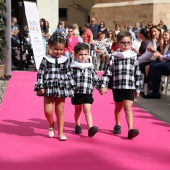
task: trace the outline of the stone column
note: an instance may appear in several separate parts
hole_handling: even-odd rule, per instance
[[[8,78],[12,77],[11,76],[11,1],[7,0],[6,3],[7,13],[6,11],[5,16],[7,20],[5,32],[6,39],[7,43],[7,47],[8,47],[5,52],[6,57],[2,62],[4,65],[5,63],[5,76]]]

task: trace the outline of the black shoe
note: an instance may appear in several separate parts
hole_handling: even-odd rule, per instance
[[[88,136],[91,137],[93,137],[98,131],[98,127],[94,126],[90,128],[89,128],[88,132]]]
[[[150,99],[161,99],[161,95],[162,94],[153,92],[151,93],[146,95],[142,95],[143,98]]]
[[[77,134],[81,134],[82,133],[82,129],[81,126],[77,125],[75,128],[75,133]]]
[[[128,132],[128,139],[132,139],[137,136],[139,135],[139,130],[137,129],[130,129]]]
[[[121,126],[119,125],[115,125],[114,128],[114,134],[120,134],[121,132]]]
[[[144,93],[145,92],[140,92],[140,96],[141,94],[143,97]]]

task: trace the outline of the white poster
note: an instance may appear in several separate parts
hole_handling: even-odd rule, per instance
[[[45,52],[43,43],[41,30],[40,27],[39,18],[36,3],[32,2],[30,2],[24,1],[25,11],[27,22],[29,30],[29,32],[31,40],[32,47],[33,49],[34,57],[36,65],[36,69],[38,70],[43,57],[45,56]]]

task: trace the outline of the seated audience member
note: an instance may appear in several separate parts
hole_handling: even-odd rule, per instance
[[[73,29],[73,32],[76,37],[78,37],[80,35],[79,28],[78,24],[77,23],[73,23],[72,25]]]
[[[68,33],[68,28],[71,26],[69,22],[67,21],[61,21],[63,24],[65,29],[66,35],[67,37]]]
[[[163,54],[165,54],[168,50],[170,45],[169,41],[170,43],[170,30],[167,30],[163,32],[163,37],[162,35],[164,43],[163,44],[164,51]],[[151,58],[153,58],[152,61],[153,62],[160,62],[159,58],[158,60],[157,57],[155,57],[157,53],[154,53],[153,57]],[[148,75],[149,69],[149,65],[148,64],[145,68],[145,71],[147,77]]]
[[[115,36],[114,34],[115,38],[120,31],[121,29],[121,26],[118,24],[117,25],[116,23],[114,32]]]
[[[144,22],[141,22],[140,24],[140,28],[143,29],[144,28],[145,29],[146,28]]]
[[[162,35],[164,31],[163,27],[163,24],[159,23],[158,25],[160,28],[162,32]]]
[[[107,51],[108,49],[108,53],[111,54],[111,49],[112,45],[115,40],[114,34],[113,31],[109,30],[106,35],[106,42],[105,40]]]
[[[84,30],[82,36],[84,44],[85,43],[92,44],[93,42],[93,35],[90,29],[89,30],[90,24],[89,23],[85,23],[83,28]]]
[[[73,23],[72,25],[73,29],[73,34],[77,37],[79,42],[83,42],[83,40],[81,36],[80,35],[79,27],[77,23]]]
[[[115,52],[113,51],[118,51],[119,49],[119,48],[116,41],[112,43],[111,49],[111,53]]]
[[[105,44],[102,43],[102,37],[103,39],[102,34],[103,33],[98,33],[97,36],[97,40],[94,45],[94,50],[98,59],[100,60],[99,70],[105,70],[107,62],[108,62],[109,56],[108,52],[106,48]],[[103,68],[103,64],[104,62],[104,66]]]
[[[96,22],[96,20],[97,19],[93,18],[92,17],[89,29],[92,31],[93,36],[93,40],[96,41],[97,39],[97,34],[99,30],[99,26]]]
[[[133,26],[129,25],[128,24],[127,31],[131,33],[132,37],[132,45],[133,43],[136,39],[135,33],[132,31],[132,27]]]
[[[73,27],[70,26],[68,29],[68,36],[66,36],[66,37],[68,44],[64,51],[66,51],[64,53],[66,57],[70,59],[74,57],[74,47],[78,42],[78,38],[75,36],[74,35],[73,29],[74,31]]]
[[[166,30],[168,29],[166,25],[165,25],[163,20],[161,19],[159,24],[162,24],[164,26],[162,27],[165,31]]]
[[[138,54],[139,53],[139,49],[141,45],[142,39],[140,39],[139,34],[137,39],[133,41],[132,48],[133,51]]]
[[[148,82],[147,80],[148,85],[148,89],[153,91],[149,94],[145,95],[143,95],[144,98],[151,99],[159,99],[161,98],[161,94],[159,93],[161,82],[162,75],[170,75],[170,49],[166,54],[162,55],[160,53],[156,52],[155,57],[159,58],[159,59],[164,62],[154,62],[150,64],[148,78]]]
[[[61,31],[64,30],[66,34],[66,29],[64,27],[63,22],[59,21],[57,27],[55,31],[56,33],[60,34]]]
[[[159,27],[160,26],[152,26],[154,27],[150,28],[149,35],[150,33],[150,40],[147,47],[146,51],[142,55],[138,57],[140,65],[139,63],[139,65],[142,73],[145,75],[145,67],[148,65],[152,62],[151,59],[152,57],[154,52],[159,51],[162,55],[163,53],[163,44],[162,33]]]
[[[106,28],[105,24],[102,20],[102,22],[100,22],[99,27],[99,31],[97,32],[102,32],[100,33],[105,34],[106,37],[106,35],[109,30],[110,29]]]
[[[150,29],[151,28],[154,26],[153,22],[148,22],[147,26],[147,30],[149,33]]]
[[[127,31],[127,25],[124,25],[124,31],[128,32]]]
[[[47,40],[49,37],[49,31],[46,25],[46,20],[43,18],[41,18],[40,21],[40,26],[42,35],[43,43],[45,52],[46,54],[47,46]]]
[[[12,17],[11,20],[11,31],[12,41],[19,44],[20,43],[19,36],[19,25],[17,23],[17,18],[16,17]]]
[[[135,25],[135,29],[134,27],[133,31],[135,35],[136,39],[138,39],[138,34],[141,28],[140,25],[140,23],[136,22]]]
[[[144,53],[145,53],[146,50],[149,42],[148,35],[148,33],[146,29],[142,28],[139,32],[138,36],[141,40],[142,38],[141,46],[140,44],[139,50],[137,54],[139,56],[140,56]]]
[[[169,44],[170,40],[170,30],[165,30],[167,31],[164,31],[163,35],[164,45],[163,43],[164,50],[164,54],[166,54],[170,47],[170,42]],[[155,58],[155,61],[152,61],[149,66],[148,64],[145,68],[146,79],[146,83],[147,83],[148,75],[150,67],[150,65],[153,65],[153,63],[157,63],[163,60],[159,59],[160,57],[160,52],[156,52],[153,54],[153,58]],[[162,84],[161,85],[161,90],[165,89],[164,88]]]

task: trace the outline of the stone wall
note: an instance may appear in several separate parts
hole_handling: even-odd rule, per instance
[[[151,0],[138,0],[134,1],[110,0],[95,0],[94,3],[95,4],[92,8],[91,13],[91,17],[95,17],[98,23],[102,21],[105,21],[107,27],[113,30],[116,23],[119,23],[123,28],[125,24],[129,24],[133,26],[135,25],[135,22],[144,22],[146,26],[148,24],[147,23],[151,21],[157,24],[159,23],[160,19],[163,19],[165,24],[170,28],[170,0],[164,0],[160,1],[156,0],[155,1]]]

